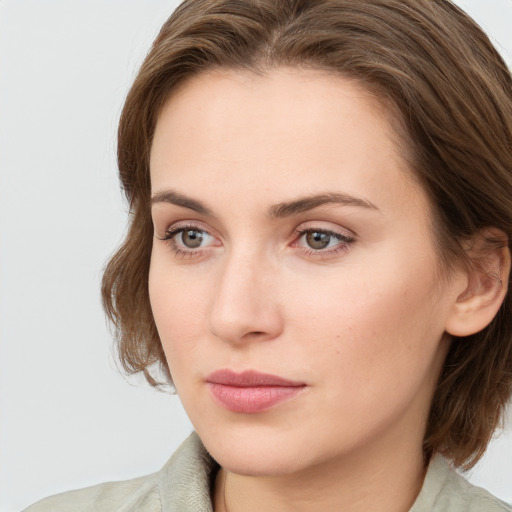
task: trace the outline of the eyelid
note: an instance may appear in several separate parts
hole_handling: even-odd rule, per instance
[[[197,221],[184,220],[172,223],[166,228],[164,234],[160,236],[155,234],[156,238],[164,242],[174,257],[184,259],[195,259],[200,258],[212,248],[218,247],[222,245],[218,236],[212,233],[212,229],[204,226],[204,223]],[[187,231],[195,231],[203,233],[210,238],[208,245],[202,246],[195,248],[188,247],[182,243],[179,243],[176,238],[179,234]]]
[[[302,222],[295,228],[287,245],[300,251],[303,255],[314,257],[318,259],[332,257],[347,250],[356,240],[356,236],[353,231],[330,222],[314,221]],[[164,242],[176,256],[192,258],[200,257],[212,249],[223,245],[220,236],[211,227],[200,221],[187,219],[168,224],[163,234],[157,235],[155,226],[155,237]],[[300,244],[301,239],[307,234],[315,232],[326,234],[338,241],[335,245],[317,249]],[[205,233],[210,239],[206,245],[195,248],[189,247],[176,240],[177,235],[188,230]]]
[[[349,250],[350,246],[356,241],[356,236],[354,232],[345,228],[328,223],[314,222],[308,222],[300,225],[294,230],[294,234],[291,246],[299,250],[306,256],[319,259],[335,257]],[[300,244],[301,239],[309,233],[314,233],[316,232],[328,235],[338,240],[334,246],[321,249],[316,249]]]
[[[187,230],[185,229],[193,230],[202,231],[215,238],[220,240],[220,235],[210,226],[201,221],[197,220],[186,219],[178,221],[164,224],[162,222],[161,227],[163,229],[157,229],[157,226],[155,226],[155,236],[160,239],[166,238],[170,231],[174,231]],[[157,236],[157,232],[159,233]]]
[[[209,238],[214,239],[212,235],[205,230],[201,229],[191,226],[181,226],[183,227],[178,227],[168,230],[164,236],[162,240],[170,240],[175,238],[178,234],[182,234],[186,232],[193,232],[202,233],[209,237]],[[192,248],[187,248],[190,249]]]
[[[354,231],[331,222],[311,221],[302,223],[294,229],[296,234],[300,233],[316,231],[335,235],[345,239],[349,239],[354,240],[357,238],[357,234]]]

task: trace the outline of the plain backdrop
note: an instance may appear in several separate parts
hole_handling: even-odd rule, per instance
[[[130,478],[158,470],[191,429],[177,397],[153,391],[139,379],[125,379],[116,367],[111,338],[100,307],[99,286],[102,267],[125,233],[127,208],[118,188],[115,160],[115,130],[122,103],[136,71],[159,28],[179,2],[166,0],[0,0],[0,439],[0,512],[16,512],[43,496],[104,481]],[[512,503],[512,428],[510,424],[469,478]],[[492,36],[508,62],[512,63],[512,0],[463,0],[459,1]]]

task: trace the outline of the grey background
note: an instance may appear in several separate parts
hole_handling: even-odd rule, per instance
[[[115,164],[115,130],[124,96],[155,34],[178,2],[157,0],[5,0],[0,1],[0,512],[15,512],[43,496],[108,480],[120,480],[157,470],[191,429],[177,398],[151,390],[137,379],[126,380],[117,370],[99,298],[99,280],[105,262],[123,236],[127,210],[118,188]],[[512,502],[512,428],[510,424],[470,477],[507,501]],[[460,2],[494,38],[508,61],[512,63],[512,0],[468,0]]]

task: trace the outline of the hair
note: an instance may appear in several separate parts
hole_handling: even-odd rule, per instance
[[[433,209],[434,238],[444,269],[455,261],[468,260],[462,242],[492,226],[505,235],[487,243],[509,248],[512,237],[512,79],[509,69],[480,27],[464,12],[447,0],[185,0],[164,24],[129,91],[120,120],[118,135],[118,160],[120,179],[130,206],[130,226],[125,241],[106,267],[101,287],[105,310],[115,329],[120,362],[127,373],[142,372],[153,386],[160,385],[152,373],[159,365],[172,383],[150,306],[148,280],[153,232],[149,206],[150,196],[149,153],[158,116],[170,93],[187,79],[216,68],[265,72],[282,66],[307,67],[336,73],[353,80],[391,106],[401,130],[411,171],[427,193]],[[470,468],[483,454],[494,430],[498,427],[512,390],[512,299],[509,293],[493,321],[483,331],[465,338],[454,338],[433,396],[423,447],[426,458],[439,451],[459,467]]]

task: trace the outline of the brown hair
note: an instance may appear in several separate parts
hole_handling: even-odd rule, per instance
[[[148,277],[153,231],[149,207],[150,192],[149,157],[153,133],[160,109],[172,90],[188,78],[215,67],[252,70],[260,73],[277,66],[308,66],[336,72],[353,79],[392,105],[404,127],[408,159],[414,174],[429,194],[434,212],[436,240],[445,266],[464,257],[461,242],[489,225],[499,228],[509,239],[496,242],[506,246],[512,238],[512,77],[504,62],[481,29],[465,13],[447,0],[185,0],[162,27],[127,97],[118,131],[118,160],[121,181],[130,204],[131,224],[126,240],[105,269],[102,292],[105,309],[116,329],[120,359],[126,372],[143,372],[151,385],[158,385],[149,370],[159,364],[170,378],[149,303]],[[496,317],[486,329],[472,336],[453,340],[434,396],[423,446],[426,456],[441,451],[459,466],[470,467],[481,457],[499,421],[512,390],[512,299],[509,293]]]

